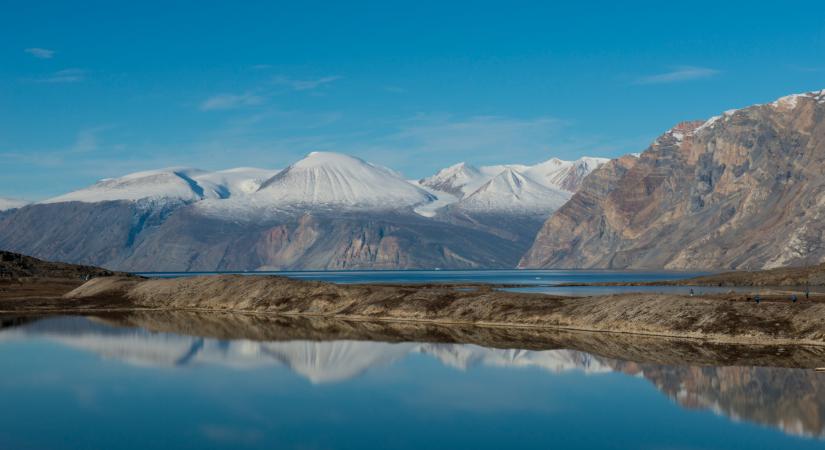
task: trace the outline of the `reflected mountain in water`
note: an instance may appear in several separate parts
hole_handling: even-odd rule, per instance
[[[56,342],[68,347],[94,352],[104,358],[118,360],[132,365],[153,367],[216,365],[240,369],[277,365],[283,365],[314,383],[325,383],[352,379],[373,367],[387,365],[412,353],[431,355],[446,365],[464,370],[479,365],[506,367],[537,367],[553,372],[580,370],[587,372],[606,372],[611,370],[586,353],[567,350],[536,351],[491,349],[474,345],[446,344],[394,343],[340,340],[332,341],[285,341],[263,342],[247,340],[224,340],[151,332],[141,329],[112,327],[86,318],[55,318],[26,323],[16,327],[0,330],[0,343],[6,340],[38,338]]]
[[[357,377],[372,368],[389,365],[412,354],[428,355],[448,366],[461,370],[469,370],[481,366],[508,368],[538,368],[553,373],[576,371],[587,373],[619,372],[649,380],[662,392],[685,408],[710,410],[733,420],[745,420],[778,428],[789,434],[816,437],[825,437],[825,376],[808,369],[795,369],[758,367],[673,366],[622,361],[573,350],[526,350],[489,348],[471,344],[394,343],[347,340],[323,341],[300,340],[276,341],[226,340],[147,331],[141,328],[113,327],[92,318],[51,318],[34,321],[5,321],[0,329],[0,343],[26,339],[42,339],[133,365],[145,367],[191,367],[214,365],[242,370],[270,366],[283,366],[314,383],[340,382]]]

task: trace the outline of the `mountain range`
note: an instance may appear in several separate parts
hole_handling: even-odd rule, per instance
[[[195,271],[289,269],[578,268],[650,269],[756,269],[817,264],[825,259],[825,90],[786,96],[773,102],[729,111],[707,120],[682,122],[660,136],[645,151],[611,160],[585,157],[572,162],[553,158],[533,166],[518,164],[476,167],[461,162],[420,180],[407,180],[395,171],[343,154],[315,152],[281,170],[242,168],[211,172],[187,168],[162,169],[102,180],[89,187],[33,204],[0,200],[0,248],[43,258],[131,271]]]
[[[141,271],[210,271],[214,270],[453,268],[513,267],[532,242],[533,236],[547,217],[568,200],[586,174],[608,159],[586,158],[576,161],[551,160],[534,166],[514,165],[475,168],[463,163],[440,171],[428,179],[411,181],[392,170],[344,154],[315,152],[281,170],[241,168],[212,172],[189,168],[174,168],[146,171],[99,181],[92,186],[29,205],[11,204],[0,218],[0,248],[54,260],[97,265],[120,270]]]

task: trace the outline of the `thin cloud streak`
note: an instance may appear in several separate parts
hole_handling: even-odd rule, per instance
[[[71,68],[58,71],[44,77],[34,80],[41,83],[76,83],[85,80],[87,73],[85,70],[76,68]]]
[[[284,76],[277,76],[272,79],[273,83],[287,86],[293,90],[300,91],[313,90],[334,82],[342,78],[339,76],[327,76],[316,79],[304,80],[294,79]]]
[[[229,94],[227,93],[215,95],[203,101],[200,105],[200,109],[203,111],[226,110],[259,105],[264,102],[264,97],[250,92],[240,94]]]
[[[655,84],[662,84],[682,82],[710,78],[719,74],[721,72],[711,68],[691,66],[682,66],[668,72],[644,76],[637,79],[634,84],[644,85]]]
[[[264,104],[269,98],[284,93],[280,92],[270,86],[261,87],[241,94],[223,93],[214,95],[201,102],[199,109],[203,111],[226,110],[242,108]],[[270,80],[272,84],[283,86],[287,86],[291,91],[313,91],[336,81],[340,79],[340,76],[328,76],[315,79],[302,80],[290,78],[285,76],[277,76]]]
[[[27,48],[23,51],[34,57],[40,59],[52,59],[56,51],[48,49],[35,47],[31,47],[33,48]]]

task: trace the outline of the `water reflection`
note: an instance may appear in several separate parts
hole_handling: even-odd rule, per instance
[[[554,374],[577,372],[587,374],[620,373],[649,380],[655,387],[683,408],[708,410],[735,421],[744,421],[771,426],[793,436],[825,437],[825,376],[808,369],[753,367],[674,366],[624,361],[573,350],[525,350],[488,348],[477,345],[441,343],[392,343],[348,340],[320,341],[301,340],[279,341],[226,340],[147,331],[140,328],[115,327],[95,319],[81,318],[49,318],[41,320],[4,320],[0,332],[0,349],[5,344],[22,341],[43,340],[133,366],[145,367],[188,368],[215,366],[243,370],[274,366],[284,367],[315,384],[343,383],[358,379],[372,369],[391,366],[415,355],[464,372],[484,367],[515,369],[535,368]]]

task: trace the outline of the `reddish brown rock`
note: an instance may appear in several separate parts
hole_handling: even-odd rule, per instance
[[[521,260],[520,267],[702,269],[721,268],[754,269],[818,263],[825,260],[825,129],[825,95],[825,91],[783,98],[773,103],[730,112],[701,124],[697,122],[682,123],[662,135],[637,159],[626,157],[611,161],[595,171],[585,181],[580,191],[545,223],[531,248]]]

